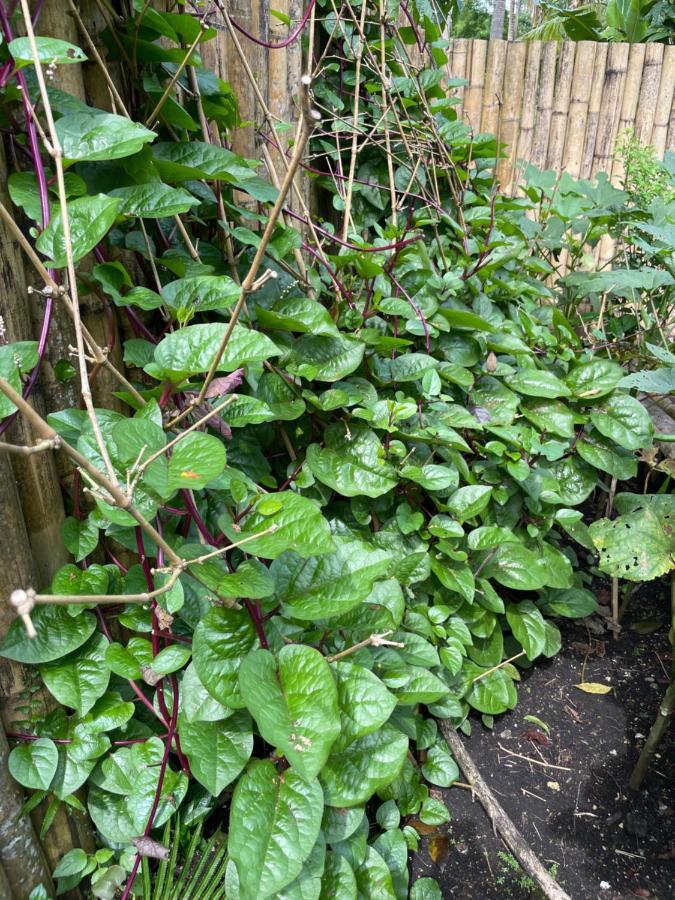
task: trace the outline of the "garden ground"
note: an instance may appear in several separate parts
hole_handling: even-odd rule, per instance
[[[670,900],[675,896],[675,756],[672,741],[665,737],[639,795],[630,796],[626,786],[644,737],[648,732],[668,680],[667,601],[651,588],[642,588],[625,615],[623,631],[616,642],[597,619],[563,628],[563,652],[548,663],[540,661],[523,679],[516,710],[498,719],[492,732],[475,722],[467,747],[484,778],[527,841],[574,900],[626,900],[633,897]],[[536,895],[532,885],[502,843],[487,826],[483,809],[468,790],[453,788],[443,793],[453,816],[449,825],[426,835],[413,863],[414,876],[430,875],[439,879],[444,896],[470,900],[522,900]],[[575,686],[582,681],[611,685],[611,692],[603,695],[585,693]],[[523,717],[534,716],[550,727],[550,735],[533,723]],[[607,591],[598,591],[600,601],[609,599]]]

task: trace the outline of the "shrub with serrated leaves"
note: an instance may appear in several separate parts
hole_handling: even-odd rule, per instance
[[[461,204],[451,178],[432,204],[401,189],[407,218],[396,225],[374,182],[387,160],[373,156],[356,187],[353,212],[361,237],[332,244],[330,221],[321,265],[303,275],[294,268],[301,234],[288,224],[277,225],[264,264],[277,275],[247,297],[247,314],[234,328],[202,406],[191,407],[221,343],[254,244],[251,212],[236,205],[244,193],[264,207],[277,196],[249,160],[190,136],[199,128],[194,98],[165,104],[159,136],[140,125],[52,91],[59,136],[67,152],[73,251],[78,261],[98,246],[107,260],[81,269],[82,286],[132,314],[138,335],[125,343],[125,359],[139,396],[119,392],[129,412],[96,411],[113,469],[138,510],[154,523],[185,564],[169,585],[166,561],[129,515],[98,490],[76,501],[62,531],[74,561],[53,576],[52,593],[69,596],[118,594],[120,605],[93,612],[93,605],[41,606],[32,614],[39,637],[31,642],[17,621],[1,646],[3,656],[35,665],[62,708],[32,725],[35,738],[11,752],[11,774],[38,795],[77,805],[76,791],[87,785],[87,808],[102,841],[129,859],[133,839],[170,821],[178,809],[187,826],[224,811],[228,833],[226,891],[228,898],[407,897],[407,853],[418,841],[408,816],[436,826],[449,816],[428,785],[451,786],[459,773],[433,717],[466,727],[472,709],[490,719],[516,706],[519,668],[560,649],[555,616],[584,617],[596,608],[582,571],[592,541],[580,507],[608,479],[634,477],[639,450],[651,444],[651,423],[640,403],[618,385],[624,373],[614,360],[588,353],[541,281],[552,269],[532,235],[531,200],[517,202],[492,191],[495,140],[472,136],[439,101],[440,79],[426,79],[424,101],[438,103],[438,148],[453,135],[453,178],[462,184]],[[144,60],[141,100],[152,106],[195,23],[191,17],[144,9],[118,35],[122,45]],[[81,409],[54,410],[49,420],[59,434],[99,469],[102,459],[89,419]],[[229,89],[195,60],[197,81],[209,119],[223,133],[238,121]],[[0,348],[0,373],[17,387],[37,361],[33,343]],[[31,173],[17,172],[8,180],[13,202],[30,219],[39,217],[38,186]],[[63,225],[56,214],[36,245],[56,269],[64,265]],[[193,259],[170,217],[181,214],[199,252]],[[414,898],[441,896],[433,880],[423,879],[410,889]],[[126,604],[124,597],[169,586],[152,603]],[[204,425],[180,436],[227,396],[232,401]],[[419,166],[418,177],[436,178],[434,156]],[[225,240],[233,240],[235,268],[228,263]],[[410,181],[404,165],[395,184]]]

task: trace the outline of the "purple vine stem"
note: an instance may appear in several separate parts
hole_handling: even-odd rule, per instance
[[[316,0],[310,0],[301,20],[295,30],[289,36],[279,43],[272,43],[259,38],[250,33],[233,19],[230,16],[231,25],[249,40],[261,47],[271,50],[283,49],[297,40],[305,26],[315,5]],[[217,3],[218,7],[221,4]]]

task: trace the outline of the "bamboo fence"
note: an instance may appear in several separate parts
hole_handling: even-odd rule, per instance
[[[451,41],[448,74],[467,82],[456,90],[458,116],[476,132],[495,132],[505,146],[505,158],[500,161],[498,175],[502,189],[516,194],[526,163],[585,178],[605,172],[615,184],[621,183],[622,167],[614,152],[618,137],[630,129],[642,144],[653,144],[660,158],[675,148],[675,45],[579,42],[518,42],[458,39]]]

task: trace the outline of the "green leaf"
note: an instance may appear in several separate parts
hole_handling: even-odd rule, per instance
[[[310,381],[335,382],[345,378],[356,370],[362,362],[365,350],[365,344],[352,338],[341,335],[333,337],[316,334],[308,334],[297,340],[294,344],[285,366],[289,373]]]
[[[419,878],[411,887],[409,900],[442,900],[442,896],[440,888],[436,880],[429,877]]]
[[[574,436],[575,414],[561,401],[553,402],[544,400],[522,403],[520,407],[523,416],[531,422],[540,430],[564,438],[570,438]]]
[[[477,551],[487,549],[509,543],[519,543],[517,536],[509,529],[500,526],[492,525],[482,526],[473,530],[468,534],[467,543],[469,549]]]
[[[601,434],[629,450],[636,450],[650,445],[652,440],[653,428],[650,415],[640,401],[628,395],[617,394],[610,397],[598,407],[592,409],[590,417],[593,424]]]
[[[185,665],[190,658],[191,654],[191,647],[183,644],[173,644],[161,650],[153,659],[151,666],[153,673],[160,675],[166,675],[179,670]]]
[[[376,675],[364,667],[355,663],[345,662],[335,662],[331,667],[336,679],[340,714],[340,731],[334,749],[345,747],[355,740],[381,728],[389,718],[397,702],[396,697],[390,692]]]
[[[241,900],[255,900],[273,896],[299,875],[316,842],[320,830],[323,807],[323,799],[320,784],[315,780],[307,781],[291,769],[280,775],[270,761],[254,761],[237,783],[231,803],[228,850],[237,867]]]
[[[537,590],[546,584],[546,574],[538,556],[532,551],[519,544],[509,544],[499,548],[496,553],[487,564],[483,572],[484,578],[493,578],[506,587],[518,590]]]
[[[58,763],[58,753],[57,748],[53,741],[47,738],[41,738],[37,740],[25,742],[11,751],[8,758],[8,767],[13,778],[26,788],[38,790],[48,790],[56,771]]]
[[[77,262],[102,241],[116,219],[120,200],[101,194],[94,196],[85,196],[68,203],[68,214],[72,244],[73,260]],[[36,241],[36,247],[50,262],[51,268],[64,268],[67,264],[66,248],[61,213],[57,212]]]
[[[199,678],[193,662],[184,670],[181,686],[181,715],[186,723],[212,722],[219,721],[226,718],[232,714],[232,710],[222,705],[210,695]]]
[[[552,399],[565,396],[570,396],[571,392],[569,387],[552,373],[547,371],[533,368],[520,369],[513,375],[506,378],[506,382],[511,389],[527,396],[546,398]]]
[[[470,485],[457,489],[450,498],[447,505],[448,511],[454,515],[458,520],[463,521],[473,518],[485,509],[489,503],[493,488],[485,485]]]
[[[378,898],[378,900],[396,900],[397,896],[393,886],[392,877],[389,867],[380,854],[372,847],[368,847],[365,859],[361,866],[357,868],[355,872],[358,894],[359,898]]]
[[[250,718],[244,711],[239,711],[224,721],[214,722],[191,722],[183,715],[179,715],[179,734],[182,748],[187,755],[191,771],[195,778],[216,798],[227,785],[233,782],[244,768],[253,750],[253,737]]]
[[[127,216],[138,216],[144,218],[159,218],[178,215],[187,212],[194,206],[199,204],[199,200],[194,196],[183,189],[173,188],[161,182],[151,182],[146,184],[117,188],[110,191],[109,195],[120,200],[119,214]]]
[[[18,393],[22,391],[21,373],[29,371],[38,363],[37,342],[17,342],[0,347],[0,375],[7,380]],[[8,416],[16,410],[15,406],[4,394],[0,392],[0,417]]]
[[[649,581],[675,568],[675,541],[671,522],[665,523],[661,517],[648,508],[643,508],[611,520],[605,518],[591,524],[590,531],[593,542],[599,553],[599,568],[608,574],[632,581]]]
[[[317,502],[290,490],[257,498],[250,513],[235,528],[225,516],[218,521],[225,534],[233,541],[240,540],[271,528],[277,529],[272,533],[246,543],[246,552],[268,559],[275,559],[288,549],[304,557],[313,556],[330,552],[334,547],[329,526]],[[266,505],[273,499],[275,508],[266,511]]]
[[[545,641],[545,622],[539,609],[530,600],[524,600],[517,604],[506,604],[506,618],[514,636],[525,651],[528,659],[533,660],[543,652]]]
[[[40,63],[44,66],[80,63],[85,62],[87,58],[86,54],[77,46],[66,41],[50,37],[36,36],[37,56]],[[8,42],[7,48],[14,60],[17,69],[33,64],[34,60],[29,37],[20,37]]]
[[[451,786],[459,777],[459,769],[444,740],[429,748],[425,762],[421,766],[422,772],[426,780],[433,784],[446,788]]]
[[[75,617],[70,616],[64,606],[40,605],[34,609],[31,616],[38,635],[33,639],[28,638],[23,622],[17,618],[13,621],[0,647],[0,656],[29,664],[44,663],[65,656],[84,644],[96,629],[96,619],[92,614],[85,612]]]
[[[172,492],[179,489],[200,490],[224,471],[226,457],[225,448],[222,441],[214,436],[193,431],[174,446],[168,465],[168,490]]]
[[[60,860],[53,872],[53,877],[64,877],[80,873],[87,866],[88,858],[86,852],[78,847],[67,852]]]
[[[386,725],[378,731],[365,735],[331,755],[321,773],[321,782],[323,786],[326,803],[331,806],[351,807],[364,803],[379,789],[390,783],[399,775],[408,751],[408,738],[390,725]]]
[[[356,879],[352,868],[349,863],[341,854],[329,850],[326,855],[324,871],[322,878],[322,888],[319,900],[358,900]]]
[[[109,643],[102,634],[96,634],[83,646],[67,656],[40,666],[40,675],[52,695],[63,705],[73,708],[79,716],[84,716],[94,705],[97,700],[106,692],[111,672],[106,662],[106,651]]]
[[[266,329],[274,329],[291,332],[333,336],[338,335],[338,330],[328,310],[318,302],[307,297],[295,297],[277,301],[271,309],[260,306],[256,306],[256,313],[259,325]]]
[[[273,595],[275,588],[274,581],[265,566],[257,560],[251,559],[243,562],[234,573],[223,576],[218,583],[218,593],[223,597],[260,599]]]
[[[207,372],[215,357],[228,326],[223,322],[191,325],[169,334],[161,340],[155,349],[155,365],[174,380],[179,381],[188,376]],[[225,351],[218,365],[218,371],[230,372],[242,366],[268,359],[281,353],[267,336],[240,325],[236,325],[231,335]]]
[[[192,649],[194,665],[200,680],[214,699],[226,706],[240,708],[245,705],[241,697],[238,684],[238,673],[241,660],[253,647],[256,641],[255,631],[247,611],[216,607],[209,610],[196,627],[193,637]]]
[[[113,160],[132,155],[140,151],[145,144],[156,139],[156,134],[138,123],[123,116],[95,111],[97,112],[76,112],[65,115],[56,121],[56,131],[65,159],[69,161],[80,161]],[[115,201],[116,207],[120,201]]]
[[[307,450],[307,464],[314,476],[320,481],[344,496],[351,497],[362,495],[372,498],[376,498],[390,491],[397,483],[396,471],[384,458],[383,448],[375,432],[359,427],[353,429],[348,435],[342,425],[330,425],[324,433],[324,447],[312,443]]]
[[[123,701],[119,693],[110,691],[98,699],[90,711],[82,718],[79,726],[83,734],[94,735],[119,728],[126,724],[134,714],[135,708],[133,703]]]
[[[328,618],[348,612],[368,597],[375,581],[386,574],[391,564],[391,554],[360,541],[354,541],[339,544],[334,552],[305,560],[293,553],[284,554],[273,563],[271,571],[275,581],[277,598],[283,605],[285,614],[293,618],[307,621]]]
[[[322,655],[311,647],[298,645],[287,645],[279,651],[276,661],[273,654],[265,649],[252,652],[242,662],[239,674],[239,682],[242,698],[256,721],[262,737],[270,744],[282,751],[293,767],[307,780],[315,778],[326,762],[332,745],[340,730],[337,688],[328,664]]]
[[[131,653],[121,644],[114,642],[107,647],[105,654],[105,662],[112,672],[120,677],[128,679],[137,679],[141,677],[141,670],[140,665],[135,656]]]
[[[583,439],[577,442],[576,451],[583,460],[600,471],[605,472],[622,481],[628,480],[637,474],[637,460],[632,453],[628,452],[609,444],[606,440],[594,433],[590,435],[584,435]]]
[[[75,557],[75,561],[79,562],[92,553],[98,544],[99,536],[99,529],[91,515],[85,519],[79,520],[68,516],[63,522],[61,528],[62,539],[69,552]]]
[[[162,297],[166,305],[177,313],[180,311],[183,315],[187,311],[197,313],[208,311],[226,309],[233,305],[240,295],[241,289],[231,277],[221,275],[217,276],[204,275],[178,279],[162,287]]]
[[[205,179],[210,180],[222,180],[235,183],[255,177],[255,173],[252,167],[257,167],[257,162],[245,160],[228,150],[217,145],[198,141],[176,142],[158,143],[152,146],[152,155],[155,166],[163,180],[170,182]]]
[[[545,606],[545,612],[550,615],[572,618],[584,618],[597,611],[598,605],[595,596],[588,590],[581,588],[570,588],[565,590],[556,591],[547,595]]]
[[[449,693],[447,685],[432,672],[420,666],[406,666],[402,671],[402,683],[394,688],[398,703],[404,705],[416,705],[420,703],[428,704],[438,701]],[[387,674],[385,670],[383,677]]]
[[[456,488],[458,484],[458,472],[454,466],[446,466],[431,464],[427,464],[423,466],[407,465],[402,467],[399,474],[403,478],[415,482],[427,490],[434,492]]]
[[[465,697],[466,701],[475,709],[482,713],[489,715],[497,715],[515,707],[517,702],[517,695],[515,687],[511,679],[503,669],[498,669],[472,683]],[[474,677],[488,671],[472,664],[464,664],[468,669],[468,673]]]
[[[566,380],[568,386],[574,396],[582,400],[592,400],[610,393],[617,385],[624,374],[622,369],[618,364],[608,360],[595,360],[591,362],[581,364],[572,369]]]

